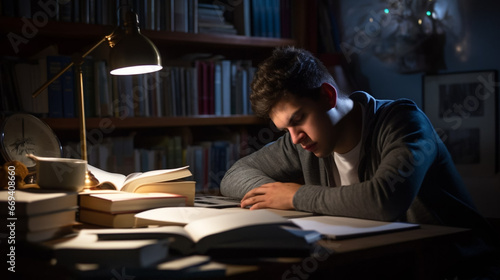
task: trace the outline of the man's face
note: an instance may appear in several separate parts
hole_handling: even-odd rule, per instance
[[[289,131],[294,144],[300,144],[305,149],[313,153],[318,157],[325,157],[331,154],[337,140],[334,131],[334,126],[327,113],[331,109],[328,102],[316,101],[306,98],[300,99],[290,99],[282,100],[276,104],[270,114],[271,119],[278,129]]]

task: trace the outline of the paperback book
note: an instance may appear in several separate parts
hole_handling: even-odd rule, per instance
[[[282,256],[293,257],[303,257],[310,254],[311,244],[319,239],[319,234],[314,231],[303,231],[289,220],[268,210],[263,209],[251,211],[247,210],[233,211],[228,211],[221,214],[195,219],[183,226],[164,226],[128,229],[113,229],[101,230],[97,233],[100,240],[128,240],[156,238],[158,239],[169,238],[171,242],[169,246],[173,253],[184,255],[197,254],[208,255],[216,257],[278,257]]]
[[[105,191],[117,191],[133,193],[168,193],[180,195],[185,197],[187,206],[194,206],[195,189],[196,185],[195,181],[191,180],[192,174],[188,166],[179,168],[169,169],[154,170],[146,172],[137,172],[127,175],[105,171],[88,164],[88,169],[98,181],[98,185],[93,188],[89,193],[94,193],[97,191],[107,192]]]
[[[108,172],[90,165],[88,165],[88,169],[99,182],[96,189],[107,189],[118,190],[128,192],[141,192],[140,189],[143,185],[155,183],[174,181],[192,176],[192,174],[188,168],[188,166],[178,168],[155,170],[144,172],[137,172],[126,175]]]

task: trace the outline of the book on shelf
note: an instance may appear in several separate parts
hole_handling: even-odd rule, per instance
[[[302,231],[286,218],[267,210],[262,209],[251,211],[237,211],[196,219],[183,226],[167,226],[127,229],[107,229],[97,232],[100,240],[128,240],[157,238],[158,239],[170,238],[169,246],[172,251],[182,255],[199,254],[217,257],[256,257],[260,256],[273,257],[285,256],[290,257],[301,257],[310,255],[311,243],[318,240],[319,234],[314,231]]]
[[[75,100],[74,72],[72,67],[71,67],[66,71],[56,80],[48,86],[48,96],[49,116],[57,118],[62,117],[72,118],[76,116],[75,111],[76,105]],[[64,68],[72,62],[72,57],[60,55],[50,55],[46,57],[46,68],[47,76],[49,79],[60,72]]]
[[[75,68],[71,67],[61,75],[61,84],[63,113],[63,117],[68,118],[73,118],[77,116],[76,104],[77,98],[76,99],[75,83],[75,78],[74,69]],[[62,66],[65,67],[72,62],[72,58],[68,56],[59,56]]]
[[[228,21],[226,18],[226,15],[231,13],[234,8],[229,4],[217,3],[213,1],[209,3],[198,3],[197,11],[198,19],[197,24],[198,22],[199,33],[214,33],[231,34],[236,35],[237,31],[233,23]]]
[[[292,19],[289,15],[292,0],[213,1],[189,0],[150,0],[148,1],[129,1],[131,6],[140,19],[139,25],[142,30],[151,30],[175,32],[197,33],[202,29],[199,25],[208,22],[218,21],[222,23],[231,25],[231,33],[246,36],[273,37],[279,38],[285,35],[290,36],[290,32],[283,33],[284,26],[290,26]],[[118,10],[123,1],[97,1],[83,0],[81,1],[63,1],[49,13],[49,20],[53,21],[103,25],[116,25],[118,21]],[[0,10],[0,16],[24,18],[30,18],[41,13],[47,14],[40,6],[37,1],[21,1],[19,6],[10,4],[10,1],[2,1],[6,3]],[[228,28],[202,30],[208,32],[225,33]],[[11,6],[15,8],[6,8]]]
[[[63,84],[62,86],[63,77],[60,77],[57,79],[48,86],[49,113],[49,117],[56,118],[61,118],[64,116],[63,111],[64,106],[63,101]],[[49,80],[59,72],[67,65],[63,63],[63,60],[61,56],[47,56],[47,71]]]
[[[28,61],[20,61],[13,66],[13,72],[16,78],[15,82],[17,86],[20,103],[22,110],[26,112],[35,112],[35,100],[31,95],[37,88],[39,80],[34,77],[34,74],[40,72],[39,66],[36,62]],[[40,98],[37,98],[36,101],[40,101]]]
[[[281,11],[281,5],[280,0],[252,0],[251,11],[252,35],[258,37],[281,38],[282,25],[287,25],[287,22],[283,22],[282,17],[284,16]]]
[[[123,241],[111,240],[100,240],[96,234],[84,229],[79,231],[78,235],[69,237],[63,239],[53,240],[43,243],[43,245],[51,250],[58,264],[69,265],[73,265],[78,263],[95,264],[108,267],[118,266],[123,267],[145,267],[157,264],[166,259],[169,248],[167,239],[121,240]]]
[[[178,180],[193,176],[188,166],[178,168],[155,170],[144,172],[135,172],[126,176],[122,174],[108,172],[88,164],[88,171],[90,171],[99,182],[97,189],[107,189],[118,190],[126,192],[138,192],[142,185]]]
[[[227,59],[221,56],[204,54],[196,57],[193,53],[193,57],[181,58],[182,63],[170,63],[161,71],[140,76],[126,77],[109,75],[106,62],[93,57],[86,57],[82,65],[85,106],[85,114],[87,118],[106,117],[166,117],[212,115],[220,116],[239,115],[250,115],[248,99],[249,88],[255,69],[249,60]],[[2,81],[6,71],[5,82],[0,89],[7,110],[13,110],[18,106],[27,112],[58,118],[76,118],[76,91],[74,87],[74,69],[68,70],[45,91],[35,99],[30,95],[49,78],[70,63],[71,58],[57,54],[55,50],[39,59],[13,59],[2,66]]]
[[[180,195],[165,193],[134,193],[118,191],[98,193],[94,193],[90,192],[84,192],[80,194],[80,207],[93,210],[114,214],[129,212],[136,212],[161,207],[170,207],[185,206],[186,198]]]
[[[113,103],[111,82],[111,78],[109,73],[107,69],[107,65],[106,61],[102,60],[96,60],[94,64],[95,83],[94,84],[95,89],[94,90],[96,99],[95,101],[96,117],[109,117],[113,116]]]
[[[16,78],[15,74],[12,68],[12,62],[7,59],[0,60],[0,108],[3,116],[8,113],[17,112],[24,109],[20,106],[21,102],[19,99],[19,95],[16,86],[17,86],[15,82]]]
[[[251,1],[241,1],[241,3],[237,4],[229,15],[232,16],[232,20],[237,31],[238,35],[247,36],[251,36]]]

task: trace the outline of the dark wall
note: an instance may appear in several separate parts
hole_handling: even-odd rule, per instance
[[[366,20],[372,15],[376,17],[378,12],[391,1],[383,1],[363,0],[359,1],[339,0],[340,12],[339,19],[343,35],[342,40],[357,48],[350,52],[350,69],[354,69],[353,74],[357,83],[358,88],[369,92],[376,97],[392,99],[404,97],[414,100],[418,105],[422,106],[422,78],[426,71],[417,71],[408,73],[402,73],[398,63],[386,58],[384,62],[374,54],[375,44],[381,45],[380,37],[383,32],[390,32],[394,26],[368,24]],[[444,66],[434,72],[441,73],[483,70],[493,70],[500,71],[500,18],[498,14],[500,10],[500,1],[494,0],[475,1],[471,0],[436,0],[448,8],[449,17],[444,34],[445,41],[441,51],[443,56],[439,57]],[[480,211],[486,216],[500,218],[500,173],[486,176],[472,176],[466,172],[461,173]],[[366,31],[372,33],[364,34],[365,42],[360,39],[354,42],[352,36]],[[498,95],[496,100],[497,110],[500,106]],[[497,113],[497,126],[500,125],[500,119]],[[500,136],[496,135],[497,149]]]

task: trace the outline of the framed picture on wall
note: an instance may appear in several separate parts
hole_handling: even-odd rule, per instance
[[[498,133],[498,92],[497,71],[486,71],[450,73],[423,76],[423,108],[441,138],[447,147],[459,171],[464,175],[476,176],[493,175],[498,171],[498,149],[497,145]]]

